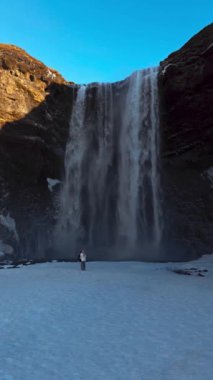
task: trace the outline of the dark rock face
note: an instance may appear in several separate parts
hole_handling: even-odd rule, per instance
[[[72,104],[73,92],[72,86],[68,83],[55,71],[50,69],[20,49],[9,45],[0,45],[0,164],[0,213],[4,216],[10,215],[16,222],[16,228],[20,239],[19,243],[11,238],[11,234],[2,233],[0,239],[7,243],[11,244],[16,255],[33,257],[34,255],[41,256],[45,253],[41,248],[49,237],[54,220],[56,203],[53,193],[49,192],[47,178],[59,179],[63,178],[64,155],[69,129],[69,122]]]
[[[170,237],[169,248],[172,256],[175,248],[177,257],[181,258],[179,253],[183,252],[183,258],[189,258],[213,251],[213,193],[210,175],[210,170],[213,166],[213,41],[213,23],[196,35],[178,51],[170,55],[166,60],[161,63],[161,70],[159,81],[161,104],[161,123],[162,165],[166,222],[165,227],[165,241]]]

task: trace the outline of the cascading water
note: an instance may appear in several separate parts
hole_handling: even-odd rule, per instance
[[[119,196],[118,201],[119,223],[119,232],[126,240],[134,246],[137,241],[146,241],[151,239],[158,246],[161,236],[160,220],[159,189],[159,185],[157,161],[159,145],[158,138],[158,100],[157,77],[157,69],[149,69],[135,72],[129,79],[128,92],[125,101],[125,107],[122,116],[122,127],[120,137],[120,156],[119,179]]]
[[[57,237],[60,242],[60,247],[74,254],[82,247],[86,248],[92,258],[112,258],[116,259],[147,258],[147,253],[159,248],[162,233],[161,210],[159,196],[159,176],[158,161],[159,149],[158,126],[158,97],[157,80],[158,70],[154,68],[136,72],[124,81],[112,84],[95,84],[83,85],[78,88],[70,124],[70,134],[66,149],[65,166],[65,181],[61,196],[61,207],[57,229]]]

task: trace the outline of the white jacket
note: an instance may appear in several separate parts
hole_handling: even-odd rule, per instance
[[[86,254],[83,252],[81,252],[80,255],[80,260],[83,262],[87,261],[86,260]]]

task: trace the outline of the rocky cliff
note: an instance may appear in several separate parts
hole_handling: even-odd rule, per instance
[[[38,245],[43,243],[38,241],[46,238],[48,234],[47,226],[51,229],[53,218],[55,203],[48,187],[47,178],[60,179],[63,175],[64,151],[69,129],[69,121],[71,110],[73,93],[72,86],[63,79],[61,75],[30,56],[24,51],[14,46],[0,44],[0,51],[0,188],[0,215],[2,215],[2,223],[0,223],[0,240],[12,244],[15,253],[19,255],[33,254],[39,249]],[[10,234],[5,221],[9,218],[16,221],[17,236],[21,238],[21,244],[14,238],[13,229],[9,228]],[[33,248],[35,240],[37,244]]]
[[[161,70],[159,84],[161,100],[161,132],[164,197],[166,219],[165,236],[170,236],[171,240],[170,251],[177,247],[178,253],[184,246],[187,257],[213,251],[213,193],[212,189],[213,153],[213,32],[213,23],[196,35],[178,51],[171,54],[166,60],[161,63]]]

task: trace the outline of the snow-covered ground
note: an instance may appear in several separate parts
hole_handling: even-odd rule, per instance
[[[87,263],[87,272],[80,272],[78,263],[53,263],[25,266],[18,269],[0,269],[0,380],[213,380],[213,256],[207,256],[193,263],[175,264],[153,264],[133,262],[99,262]],[[206,277],[186,276],[173,273],[169,268],[188,268],[192,266],[209,269]]]

